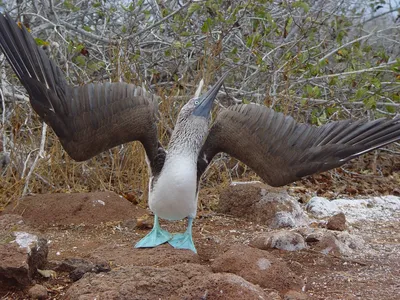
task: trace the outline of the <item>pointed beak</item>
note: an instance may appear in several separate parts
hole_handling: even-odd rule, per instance
[[[212,88],[198,98],[199,103],[195,109],[194,108],[193,114],[196,116],[202,116],[207,118],[209,115],[212,108],[213,103],[222,85],[224,80],[228,74],[228,72],[226,72],[214,85]]]

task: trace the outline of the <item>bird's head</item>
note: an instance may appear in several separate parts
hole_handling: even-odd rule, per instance
[[[208,127],[210,120],[210,113],[215,99],[222,85],[227,73],[225,73],[207,92],[199,96],[195,95],[195,97],[191,99],[184,105],[179,114],[174,132],[171,138],[171,142],[177,139],[190,141],[195,143],[200,147],[208,131]]]
[[[203,118],[209,121],[210,114],[212,107],[214,101],[222,85],[224,80],[228,73],[225,73],[207,92],[199,96],[202,85],[201,83],[198,90],[196,93],[195,97],[191,98],[183,107],[178,117],[178,122],[182,119]]]

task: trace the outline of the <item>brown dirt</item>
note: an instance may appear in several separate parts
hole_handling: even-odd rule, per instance
[[[147,214],[146,210],[132,204],[128,201],[120,201],[121,196],[117,195],[112,192],[96,192],[94,193],[68,194],[49,194],[28,196],[23,199],[6,207],[3,213],[12,213],[22,215],[26,224],[32,226],[39,228],[47,228],[53,226],[68,226],[84,224],[87,225],[97,225],[117,220],[121,221],[130,220],[133,218],[142,216]]]
[[[268,227],[240,219],[209,212],[202,211],[196,220],[194,227],[194,239],[198,252],[198,256],[184,250],[173,250],[168,244],[154,249],[133,249],[133,244],[148,232],[148,229],[143,230],[135,228],[136,220],[148,212],[126,201],[122,201],[120,197],[112,193],[95,193],[91,194],[39,195],[27,198],[25,202],[17,206],[12,212],[22,214],[27,223],[51,241],[49,248],[49,261],[59,262],[66,258],[100,259],[108,261],[114,270],[129,265],[159,267],[170,265],[175,262],[197,264],[210,268],[214,261],[234,244],[247,244],[257,233],[269,231]],[[310,250],[292,252],[271,250],[271,254],[283,260],[294,273],[305,282],[305,292],[310,299],[399,299],[400,289],[398,278],[400,278],[400,220],[390,222],[362,223],[352,227],[352,233],[363,237],[368,244],[377,251],[378,255],[359,253],[359,258],[346,259],[336,256],[326,255]],[[56,278],[36,278],[37,282],[47,287],[51,299],[60,299],[72,283],[67,274],[60,272]],[[0,290],[0,299],[27,299],[27,291],[15,289]],[[186,225],[185,221],[173,222],[161,222],[170,232],[183,231]],[[92,205],[98,200],[104,201],[105,205]],[[13,206],[9,206],[5,211],[9,213]]]

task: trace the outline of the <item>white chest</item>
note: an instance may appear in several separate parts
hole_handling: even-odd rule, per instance
[[[157,181],[150,192],[149,199],[149,204],[150,208],[155,214],[164,219],[173,220],[179,220],[189,216],[193,218],[196,214],[197,204],[197,195],[196,191],[197,181],[197,168],[195,160],[188,156],[178,156],[167,160]]]

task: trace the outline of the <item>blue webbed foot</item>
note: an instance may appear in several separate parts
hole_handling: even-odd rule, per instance
[[[172,239],[172,234],[171,234],[167,231],[162,229],[159,225],[158,218],[156,215],[154,218],[154,224],[152,230],[133,247],[138,248],[151,248],[165,243]]]
[[[193,219],[189,217],[188,222],[188,226],[187,230],[183,233],[178,234],[174,234],[173,238],[167,242],[171,245],[171,246],[177,249],[187,249],[193,251],[194,253],[198,253],[194,245],[192,237],[192,225]]]

